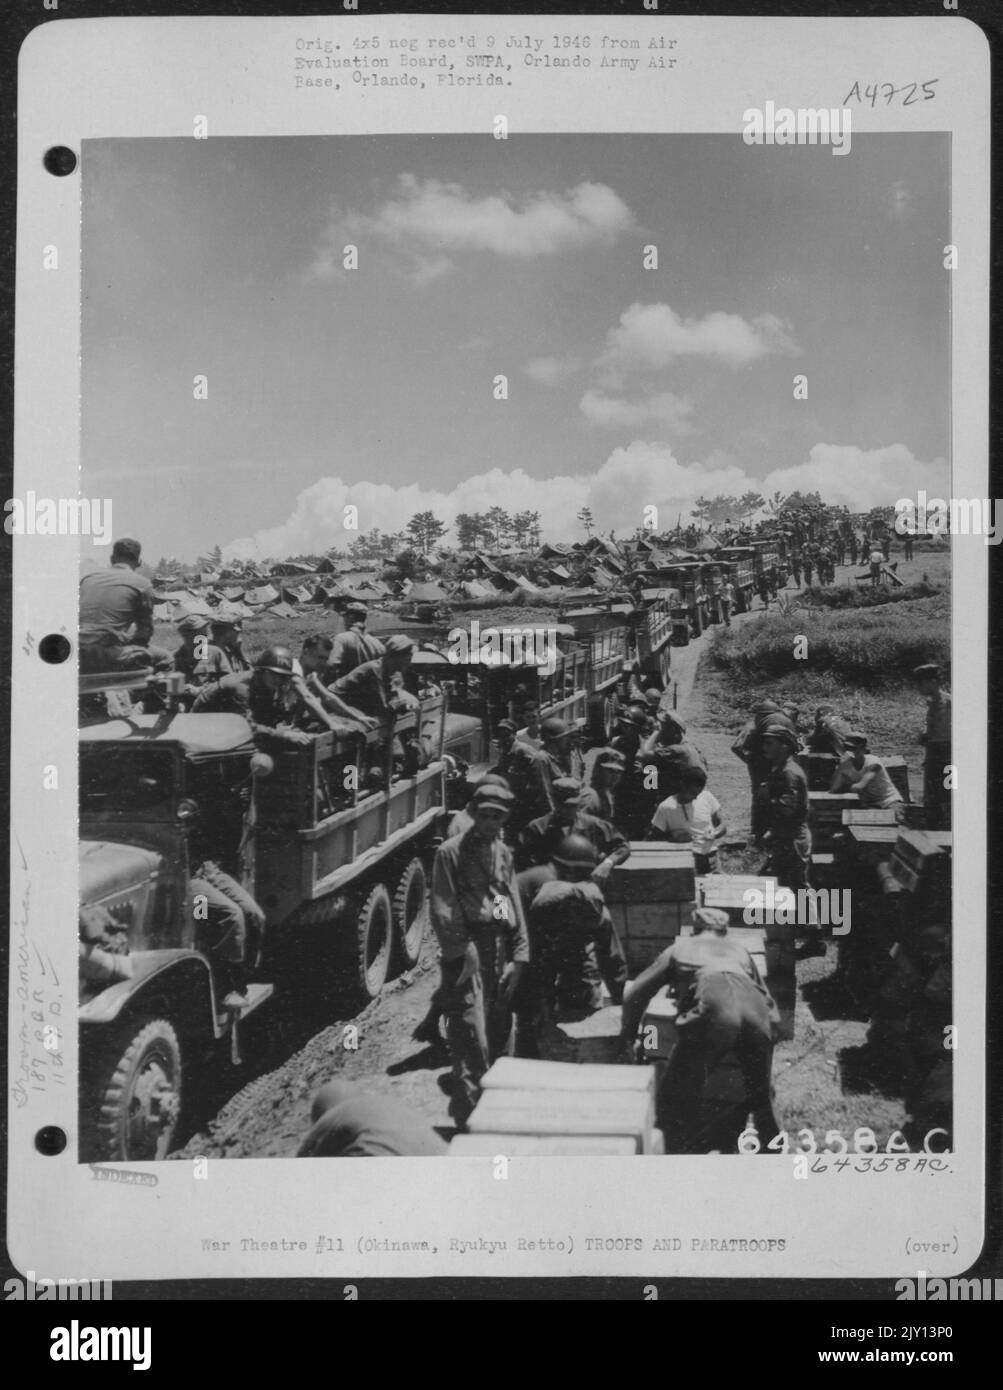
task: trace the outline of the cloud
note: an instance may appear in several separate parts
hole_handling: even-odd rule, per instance
[[[542,385],[552,385],[564,380],[578,372],[582,365],[581,360],[576,357],[563,358],[555,356],[544,356],[532,359],[525,364],[524,372],[533,380]]]
[[[592,244],[609,244],[636,223],[630,209],[609,186],[586,181],[562,194],[540,191],[520,201],[506,193],[476,198],[459,184],[402,174],[395,193],[372,214],[346,211],[333,206],[310,272],[313,277],[330,279],[342,273],[343,246],[375,240],[389,250],[405,273],[426,282],[449,272],[452,256],[465,253],[487,253],[508,259],[525,259],[556,254]]]
[[[748,321],[736,314],[714,311],[702,317],[681,318],[667,303],[644,304],[634,303],[622,314],[618,325],[610,331],[598,365],[617,374],[627,369],[657,370],[665,367],[682,355],[715,358],[736,368],[776,352],[789,352],[798,350],[788,327],[776,314],[762,314]]]
[[[590,423],[603,428],[616,428],[635,429],[650,422],[658,425],[677,436],[691,434],[696,430],[689,418],[694,410],[692,399],[667,392],[658,393],[639,400],[629,400],[590,389],[585,392],[579,403],[580,409]]]
[[[360,531],[377,525],[385,532],[400,532],[416,512],[429,509],[450,526],[459,512],[485,511],[494,506],[540,511],[543,537],[552,541],[581,537],[575,514],[584,506],[590,507],[601,530],[630,535],[643,521],[643,508],[651,503],[658,508],[659,528],[670,529],[680,515],[685,522],[698,497],[725,494],[818,491],[826,501],[860,511],[893,503],[923,487],[931,496],[948,494],[949,476],[945,460],[921,461],[901,442],[869,451],[850,445],[816,444],[802,462],[759,478],[749,475],[730,455],[718,451],[701,461],[681,462],[668,444],[637,440],[614,450],[595,473],[538,479],[517,468],[510,473],[497,469],[465,480],[448,492],[415,484],[347,483],[337,477],[325,477],[300,493],[286,522],[224,547],[229,556],[280,558],[297,553],[321,553],[333,547],[345,549],[358,533],[342,529],[345,505],[358,506]],[[446,545],[455,542],[455,535],[446,534]]]

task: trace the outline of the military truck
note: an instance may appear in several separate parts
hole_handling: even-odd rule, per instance
[[[679,591],[689,619],[691,636],[699,638],[708,625],[710,602],[704,583],[702,561],[693,560],[679,562],[667,567],[660,567],[659,572],[661,582],[668,584]]]
[[[231,1061],[241,1061],[241,1034],[249,1017],[272,999],[283,967],[305,940],[343,938],[357,1001],[375,999],[391,973],[417,963],[427,924],[426,860],[441,835],[445,822],[444,700],[439,697],[397,717],[391,738],[382,731],[318,734],[295,746],[255,735],[243,717],[234,714],[138,713],[88,723],[80,735],[80,892],[81,910],[80,1048],[81,1157],[131,1161],[166,1157],[198,1068],[220,1066],[229,1041]],[[266,914],[261,967],[245,996],[226,992],[219,963],[205,947],[191,872],[208,857],[250,891]],[[330,992],[351,980],[311,980]]]
[[[619,702],[618,691],[622,683],[632,644],[629,616],[633,610],[627,605],[612,605],[604,607],[594,606],[562,610],[562,618],[572,629],[587,654],[586,675],[588,732],[593,742],[607,742],[614,736]]]
[[[632,644],[631,654],[636,663],[640,682],[644,687],[653,684],[664,690],[668,686],[671,667],[671,651],[675,626],[675,616],[682,603],[682,597],[677,590],[669,588],[642,589],[640,596],[642,607],[636,610],[631,630]]]
[[[757,567],[757,551],[751,546],[725,546],[715,552],[715,563],[728,564],[736,596],[736,611],[742,613],[750,610],[755,592],[758,573]]]
[[[445,718],[443,752],[463,766],[466,776],[448,781],[450,804],[458,806],[466,800],[469,790],[468,782],[478,779],[492,762],[492,744],[500,719],[520,719],[523,705],[530,700],[538,701],[542,718],[560,717],[573,726],[584,728],[588,709],[588,654],[575,640],[571,626],[558,625],[547,630],[554,635],[555,646],[548,648],[552,661],[542,652],[488,647],[466,653],[468,660],[454,660],[455,653],[427,647],[414,653],[410,672],[440,684],[448,696],[448,712]]]

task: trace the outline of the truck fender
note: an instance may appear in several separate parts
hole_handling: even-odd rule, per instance
[[[218,1038],[221,1034],[215,1023],[211,974],[208,962],[200,953],[187,949],[179,948],[135,953],[133,959],[134,975],[109,987],[81,1006],[78,1017],[81,1024],[107,1025],[113,1022],[138,1000],[165,988],[171,990],[183,988],[189,998],[204,996],[206,1024]]]

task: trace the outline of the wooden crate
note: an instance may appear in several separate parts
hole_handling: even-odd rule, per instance
[[[457,1134],[450,1144],[448,1152],[450,1157],[542,1157],[559,1156],[582,1157],[615,1157],[634,1156],[638,1153],[636,1139],[630,1136],[606,1135],[545,1135],[502,1133]],[[664,1153],[660,1132],[655,1130],[646,1153]]]
[[[570,1092],[525,1089],[511,1090],[498,1088],[484,1091],[467,1124],[471,1134],[551,1136],[611,1136],[632,1139],[636,1153],[652,1153],[654,1119],[652,1095],[641,1090],[577,1090]]]
[[[645,969],[692,922],[692,903],[666,902],[611,903],[609,909],[614,929],[631,978]]]
[[[752,891],[760,893],[764,903],[768,903],[777,890],[778,880],[774,877],[745,874],[713,874],[697,878],[697,899],[699,906],[719,909],[727,912],[731,925],[737,927],[743,925],[746,905],[746,893]]]
[[[881,760],[890,779],[898,792],[906,803],[911,803],[911,797],[908,772],[908,768],[905,759],[897,756],[882,757]]]
[[[695,898],[695,873],[693,852],[686,846],[671,845],[667,841],[662,848],[655,842],[638,842],[632,846],[631,858],[613,869],[609,878],[605,895],[608,904],[623,903],[690,902]]]
[[[797,760],[805,772],[808,781],[809,791],[827,791],[830,785],[837,766],[838,760],[833,754],[805,752],[798,755]]]
[[[826,853],[831,852],[834,836],[842,830],[842,811],[857,808],[861,805],[857,793],[833,793],[819,791],[809,793],[809,823],[812,834],[812,847],[815,852]]]
[[[495,1062],[481,1081],[482,1090],[537,1090],[546,1092],[597,1091],[636,1092],[653,1095],[653,1081],[646,1069],[625,1065],[603,1064],[583,1064],[502,1057]]]

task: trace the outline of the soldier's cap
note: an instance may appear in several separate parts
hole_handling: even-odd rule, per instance
[[[202,632],[209,628],[210,623],[208,618],[202,615],[194,614],[188,614],[178,621],[177,626],[178,631],[182,633],[191,632]]]
[[[113,543],[113,555],[128,558],[138,563],[141,557],[141,543],[131,538],[122,538]]]
[[[345,606],[344,611],[346,615],[368,617],[368,608],[364,603],[358,602],[350,602]]]
[[[223,627],[231,627],[237,629],[242,628],[242,617],[238,614],[217,613],[213,615],[210,620],[212,628]]]
[[[861,745],[866,745],[868,741],[867,735],[858,731],[852,731],[843,735],[843,740],[846,744]]]
[[[709,929],[719,934],[723,934],[727,931],[729,923],[728,915],[724,910],[713,908],[701,907],[693,910],[693,922],[705,929]]]
[[[470,799],[469,805],[472,811],[488,807],[495,807],[509,812],[516,798],[507,785],[484,784],[482,781],[475,789]]]
[[[582,791],[582,785],[577,779],[561,777],[554,780],[550,786],[556,803],[561,805],[576,804],[581,801]]]
[[[607,767],[624,770],[626,765],[625,756],[618,750],[610,748],[600,750],[595,759],[595,766]]]
[[[385,643],[385,651],[387,655],[399,654],[407,652],[412,652],[414,648],[414,644],[410,638],[401,634],[394,634],[387,639]]]
[[[794,749],[798,746],[797,736],[791,728],[779,723],[768,723],[761,732],[763,738],[773,738],[784,742]]]
[[[822,704],[816,710],[816,718],[820,719],[827,715],[835,712],[835,707],[830,704]]]
[[[644,698],[648,704],[659,704],[661,700],[663,692],[656,687],[649,687],[644,690]]]
[[[776,713],[780,712],[780,706],[771,700],[764,699],[756,702],[752,705],[751,710],[753,714]]]
[[[550,716],[543,720],[540,726],[540,732],[545,739],[557,739],[567,735],[571,732],[568,724],[561,718],[554,716]]]
[[[939,679],[941,674],[939,665],[935,663],[928,663],[919,666],[913,670],[913,677],[918,680],[927,679]]]
[[[553,862],[565,867],[594,869],[598,861],[596,850],[590,841],[583,835],[572,834],[565,837],[551,856]]]
[[[509,719],[503,719],[498,722],[496,728],[499,733],[504,731],[516,734],[518,730],[515,722]]]

